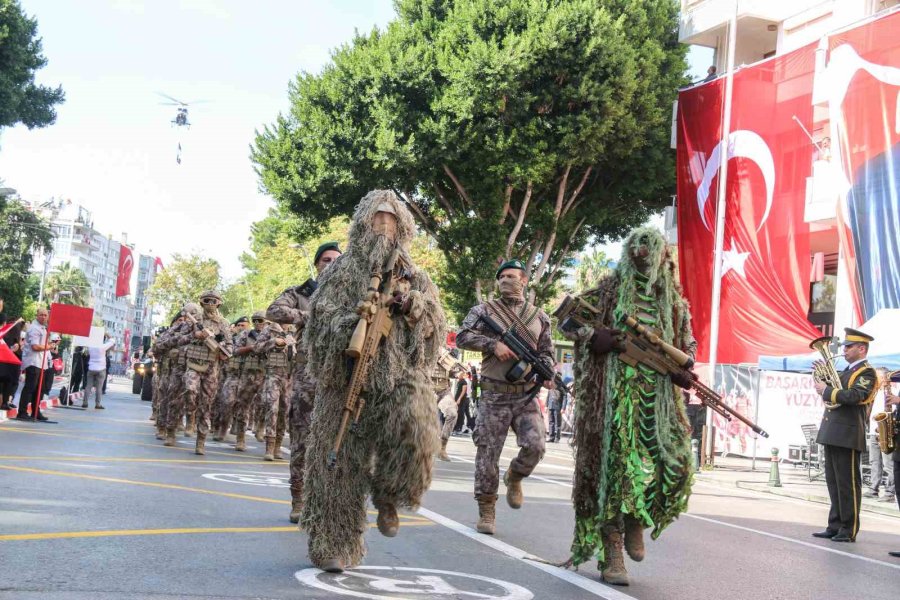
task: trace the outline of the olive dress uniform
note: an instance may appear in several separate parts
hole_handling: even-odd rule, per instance
[[[824,446],[826,481],[831,503],[826,530],[815,537],[830,538],[834,541],[855,541],[859,528],[859,516],[862,496],[860,464],[861,453],[867,448],[866,434],[867,406],[872,400],[876,391],[876,372],[864,358],[850,365],[839,373],[842,390],[835,389],[827,385],[822,395],[827,406],[835,406],[825,410],[816,441]],[[846,343],[870,342],[874,338],[854,330],[847,330]]]

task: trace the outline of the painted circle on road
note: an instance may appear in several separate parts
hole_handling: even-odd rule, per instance
[[[468,598],[488,600],[498,599],[509,600],[531,600],[535,597],[528,589],[512,583],[477,575],[435,569],[379,566],[363,566],[337,574],[327,573],[317,568],[310,568],[296,572],[295,576],[300,583],[309,587],[346,596],[379,600],[393,600],[401,598]]]
[[[235,483],[247,485],[285,488],[290,486],[288,475],[282,475],[263,473],[208,473],[201,476],[205,478],[227,483]]]

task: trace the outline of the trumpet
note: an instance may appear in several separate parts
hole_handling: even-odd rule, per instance
[[[833,389],[838,390],[843,389],[840,377],[834,365],[834,361],[844,355],[836,355],[831,352],[830,345],[836,339],[828,335],[814,339],[809,345],[810,348],[819,352],[823,359],[822,361],[817,361],[813,363],[813,377],[814,381],[825,384]],[[839,406],[839,404],[826,403],[826,408],[833,410]]]

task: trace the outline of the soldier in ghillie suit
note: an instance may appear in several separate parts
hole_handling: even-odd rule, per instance
[[[622,545],[633,560],[644,559],[643,528],[652,528],[654,540],[687,506],[691,482],[690,433],[681,397],[672,384],[690,387],[690,381],[674,381],[672,376],[661,375],[643,365],[629,366],[618,358],[625,315],[633,316],[640,323],[659,332],[661,339],[692,356],[697,348],[691,332],[689,308],[680,291],[674,262],[660,233],[652,228],[633,230],[624,245],[622,258],[613,274],[600,281],[598,286],[580,297],[597,310],[594,326],[564,327],[564,333],[575,342],[575,439],[576,459],[573,497],[576,519],[571,562],[577,565],[596,556],[604,580],[614,585],[629,585]]]
[[[307,358],[306,350],[302,343],[298,346],[291,367],[291,389],[288,402],[288,423],[290,438],[290,486],[292,497],[292,507],[289,517],[290,522],[298,524],[302,508],[303,473],[306,449],[306,440],[311,420],[315,390],[315,382],[306,370]],[[305,326],[310,310],[310,297],[319,285],[315,279],[310,279],[302,284],[287,289],[267,308],[266,316],[269,320],[285,325],[293,325],[299,339]],[[327,242],[319,246],[314,257],[314,266],[318,276],[337,259],[341,252],[337,242]]]
[[[438,436],[433,392],[429,379],[446,337],[446,325],[437,290],[426,273],[416,269],[408,252],[414,233],[414,219],[393,192],[380,190],[368,193],[357,206],[351,223],[348,248],[320,277],[318,291],[313,295],[303,342],[308,352],[310,374],[316,382],[313,416],[307,440],[302,526],[309,535],[309,559],[317,566],[332,573],[359,564],[365,552],[363,535],[367,527],[366,498],[369,493],[378,512],[377,528],[384,536],[395,537],[399,526],[397,508],[416,508],[429,485]],[[392,328],[376,349],[364,386],[366,402],[356,430],[346,434],[333,468],[327,466],[340,427],[351,370],[346,352],[360,317],[355,308],[366,297],[373,274],[382,274],[396,252],[397,260],[385,286],[391,301]]]
[[[457,335],[458,348],[482,352],[481,397],[473,440],[476,446],[476,458],[474,494],[480,512],[476,528],[478,532],[493,535],[495,531],[495,508],[499,486],[499,460],[510,426],[514,430],[520,450],[509,466],[503,478],[508,506],[517,510],[525,502],[521,481],[531,474],[544,455],[546,437],[542,415],[535,399],[539,386],[526,378],[527,372],[512,374],[519,358],[481,321],[484,316],[489,316],[506,328],[512,327],[527,344],[550,366],[555,364],[549,317],[546,313],[526,300],[524,291],[528,278],[525,265],[519,259],[502,263],[496,274],[501,298],[474,306],[465,318]],[[552,382],[546,382],[545,387],[552,387]]]

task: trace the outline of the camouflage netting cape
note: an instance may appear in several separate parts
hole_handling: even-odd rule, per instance
[[[683,402],[669,379],[641,366],[634,368],[620,361],[614,352],[599,358],[588,352],[592,328],[584,327],[575,336],[575,365],[576,421],[575,428],[576,468],[573,495],[576,517],[572,562],[578,565],[594,556],[602,562],[605,555],[601,533],[603,527],[626,514],[653,529],[654,540],[686,507],[691,485],[690,437]],[[622,258],[615,273],[581,296],[601,311],[600,317],[605,326],[624,330],[624,315],[640,316],[639,321],[660,331],[664,340],[680,348],[690,348],[693,343],[688,305],[680,294],[672,261],[665,249],[664,239],[656,230],[644,228],[633,231],[624,245]],[[650,266],[646,275],[639,273],[631,259],[630,249],[636,245],[646,245],[650,251]],[[642,310],[636,303],[651,307]]]

